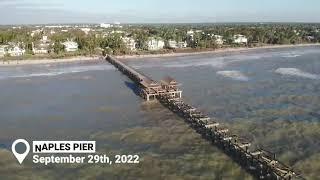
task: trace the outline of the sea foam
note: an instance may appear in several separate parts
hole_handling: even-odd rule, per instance
[[[80,66],[76,67],[52,68],[48,68],[44,73],[43,70],[36,69],[38,70],[34,70],[38,72],[31,73],[24,70],[24,71],[20,69],[19,71],[8,72],[8,73],[0,75],[0,79],[14,78],[18,78],[37,77],[42,77],[57,76],[65,74],[78,73],[90,71],[96,71],[111,70],[113,67],[110,65],[95,65],[93,66]]]
[[[311,79],[320,79],[320,75],[310,73],[302,71],[302,70],[295,68],[279,68],[274,72],[282,75],[284,75],[298,77],[306,78]]]
[[[290,53],[285,53],[287,54],[283,54],[282,57],[285,58],[294,58],[302,56],[300,55],[302,54]]]
[[[225,77],[230,78],[234,80],[243,81],[248,81],[249,79],[248,77],[241,72],[239,71],[218,71],[217,74],[220,75],[224,76]]]
[[[255,52],[256,51],[248,52],[238,52],[222,54],[205,54],[199,55],[178,57],[160,58],[153,58],[146,60],[144,59],[138,62],[128,63],[136,69],[147,68],[163,67],[168,68],[176,68],[197,67],[204,66],[208,67],[212,67],[216,69],[220,69],[224,68],[229,65],[236,63],[246,62],[250,61],[254,62],[259,61],[266,61],[266,60],[270,61],[279,60],[276,58],[281,58],[294,59],[305,54],[312,53],[318,53],[318,51],[314,49],[298,49],[294,50],[286,50],[288,51],[280,50],[263,52],[259,51]]]
[[[147,68],[163,67],[166,68],[178,68],[195,67],[199,67],[203,66],[207,67],[220,68],[224,67],[226,65],[225,58],[223,57],[219,57],[205,58],[201,57],[200,59],[189,59],[192,57],[187,57],[186,61],[180,58],[175,58],[178,60],[158,60],[148,61],[144,61],[144,63],[140,63],[132,64],[131,66],[136,69]]]

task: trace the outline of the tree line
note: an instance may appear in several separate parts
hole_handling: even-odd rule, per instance
[[[173,40],[179,42],[183,41],[187,42],[189,48],[220,48],[214,36],[208,36],[214,34],[223,36],[224,42],[224,46],[240,46],[232,42],[234,34],[241,34],[246,36],[248,40],[247,46],[251,46],[271,44],[289,44],[312,43],[320,42],[320,25],[316,24],[239,24],[218,24],[197,24],[193,25],[144,25],[126,26],[121,29],[109,28],[111,29],[95,29],[87,34],[79,29],[73,28],[65,32],[58,31],[54,34],[49,36],[46,29],[37,34],[30,36],[32,28],[10,29],[0,29],[0,45],[10,42],[23,42],[23,47],[28,54],[32,54],[32,43],[40,41],[43,35],[48,35],[51,42],[50,53],[59,54],[64,54],[64,47],[61,42],[72,40],[78,43],[79,47],[79,52],[88,55],[100,54],[101,52],[117,54],[128,54],[132,53],[123,41],[121,37],[132,37],[136,42],[137,52],[147,51],[147,42],[150,37],[155,37],[163,40],[168,48],[168,41]],[[189,29],[197,30],[191,39],[187,34]],[[111,33],[116,30],[122,30],[118,33]]]

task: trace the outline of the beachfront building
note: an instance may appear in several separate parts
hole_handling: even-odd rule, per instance
[[[44,43],[32,43],[33,48],[32,52],[33,50],[33,54],[48,54],[50,49],[50,44]]]
[[[0,58],[5,56],[7,53],[7,45],[0,45]]]
[[[218,35],[214,35],[216,44],[219,45],[223,45],[224,41],[223,40],[223,36]]]
[[[33,43],[32,44],[32,50],[34,54],[45,54],[49,53],[50,49],[50,39],[49,41],[47,36],[43,36],[41,40],[39,42]]]
[[[233,38],[234,42],[234,43],[239,44],[247,44],[248,43],[248,39],[243,35],[239,34],[236,35],[235,34]]]
[[[168,43],[168,47],[171,48],[176,48],[177,44],[177,42],[173,40],[169,40]]]
[[[315,40],[315,36],[308,35],[310,36],[305,36],[305,40],[306,39],[309,41],[314,41]]]
[[[149,39],[147,42],[147,46],[148,50],[159,50],[164,48],[165,44],[165,43],[162,39],[156,38],[152,38],[154,37],[150,38]]]
[[[78,50],[78,43],[77,43],[73,41],[68,41],[70,40],[67,41],[61,44],[63,44],[65,48],[66,53],[67,52],[74,52]]]
[[[179,42],[173,40],[169,40],[168,43],[168,47],[171,48],[175,49],[178,48],[186,48],[187,46],[187,42],[184,41],[183,43],[183,41]]]
[[[127,45],[125,46],[132,51],[136,50],[136,43],[135,39],[129,37],[126,37],[122,38],[123,42]]]
[[[14,45],[10,45],[6,48],[8,48],[7,50],[7,54],[8,54],[13,57],[20,56],[24,55],[25,53],[25,49],[21,48],[18,44]]]

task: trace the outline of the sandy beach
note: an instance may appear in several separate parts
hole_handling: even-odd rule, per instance
[[[254,50],[263,49],[274,49],[300,47],[319,46],[320,46],[320,43],[314,43],[312,44],[306,44],[286,45],[271,45],[258,47],[250,48],[245,47],[235,48],[223,48],[214,50],[206,51],[193,52],[183,53],[173,53],[161,54],[157,54],[137,55],[132,55],[116,56],[114,57],[121,59],[130,59],[149,58],[169,57],[175,57],[192,55],[211,54],[215,54],[231,52],[242,52]]]
[[[261,49],[277,49],[281,48],[300,47],[316,46],[320,46],[320,42],[316,44],[308,44],[286,45],[273,45],[265,46],[250,48],[243,47],[239,48],[223,48],[214,50],[206,51],[192,52],[182,53],[177,53],[157,54],[135,55],[114,56],[117,58],[122,59],[129,59],[150,58],[171,57],[185,56],[192,55],[210,54],[214,54],[232,52],[242,52]],[[102,58],[98,56],[90,57],[83,56],[80,56],[76,57],[65,58],[55,59],[39,59],[17,60],[12,60],[6,61],[0,60],[0,66],[13,66],[22,65],[43,64],[66,63],[70,63],[73,62],[77,63],[88,62],[101,59]]]
[[[0,60],[0,66],[11,66],[24,65],[41,64],[46,64],[63,63],[77,62],[79,63],[84,62],[88,62],[96,60],[99,60],[100,56],[99,58],[98,56],[94,57],[78,56],[76,57],[52,59],[37,59],[19,60],[12,60],[6,61]]]

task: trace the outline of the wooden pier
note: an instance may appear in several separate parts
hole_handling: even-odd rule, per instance
[[[159,83],[146,76],[141,73],[137,72],[137,71],[118,60],[107,55],[106,60],[113,65],[120,71],[124,74],[126,75],[140,87],[140,93],[141,97],[142,97],[148,101],[155,100],[161,95],[169,95],[173,98],[179,98],[179,100],[182,96],[182,91],[177,88],[178,83],[173,79],[169,77],[167,77]]]
[[[293,171],[293,169],[285,165],[276,159],[275,154],[274,154],[262,149],[251,151],[249,149],[251,143],[248,141],[231,134],[227,128],[221,127],[221,124],[217,122],[200,111],[196,108],[184,102],[182,98],[182,92],[178,87],[178,82],[170,77],[166,77],[159,83],[140,73],[118,60],[108,55],[105,60],[112,64],[124,74],[126,75],[140,87],[140,95],[148,101],[157,100],[172,111],[181,117],[204,138],[216,146],[257,179],[278,180],[286,180],[303,179],[302,177]]]

